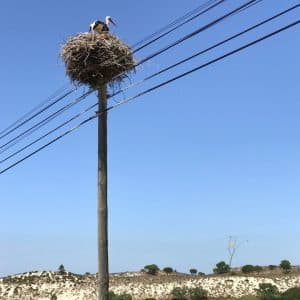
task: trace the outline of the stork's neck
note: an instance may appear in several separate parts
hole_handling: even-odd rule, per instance
[[[108,27],[110,24],[110,19],[108,15],[105,19],[105,23]]]

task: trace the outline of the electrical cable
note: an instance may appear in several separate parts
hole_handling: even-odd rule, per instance
[[[138,63],[137,65],[141,65],[143,63],[164,52],[184,41],[205,30],[215,25],[230,16],[246,8],[250,5],[262,0],[251,0],[219,18],[211,22],[204,26],[203,26],[191,33],[178,40],[170,45],[147,57]],[[20,140],[21,140],[24,135],[28,136],[30,131],[33,130],[33,132],[42,127],[43,120],[29,129],[21,133],[4,144],[0,146],[0,154],[6,151],[16,144]],[[62,111],[62,108],[44,120],[53,120],[52,116]],[[67,105],[63,108],[63,112],[64,111],[74,105]],[[216,6],[211,6],[203,12],[206,12]],[[223,0],[216,3],[216,5],[222,4]],[[34,118],[37,114],[35,114],[30,120]],[[120,74],[115,77],[115,78],[119,78]],[[41,112],[37,113],[40,114]],[[47,124],[48,122],[44,123]],[[8,132],[11,133],[12,131]],[[17,141],[14,143],[12,142]],[[19,127],[22,125],[18,126]]]
[[[221,22],[229,17],[234,16],[234,15],[243,11],[263,1],[261,0],[251,0],[242,5],[226,14],[203,26],[179,39],[165,47],[149,55],[135,64],[133,68],[135,68],[146,62],[163,53],[172,48],[193,37]],[[115,76],[112,80],[116,80],[126,72],[122,72],[121,74]]]
[[[24,120],[24,119],[28,117],[33,113],[39,109],[44,105],[60,95],[60,94],[66,90],[69,85],[65,84],[65,85],[61,87],[54,92],[48,97],[44,100],[38,104],[29,111],[20,117],[15,121],[8,126],[2,130],[0,131],[0,135],[2,135],[4,134],[13,127]]]
[[[61,96],[56,99],[48,105],[40,110],[38,112],[24,120],[19,124],[15,126],[9,130],[4,134],[0,136],[0,140],[7,136],[14,131],[27,123],[45,111],[68,96],[76,90],[75,88],[68,91]],[[31,114],[34,110],[35,112],[35,108],[28,113],[24,116]],[[19,120],[14,123],[19,123],[20,118]],[[23,117],[22,117],[23,119],[25,118]]]
[[[133,49],[146,42],[158,35],[162,33],[172,27],[176,25],[180,22],[187,18],[191,17],[190,16],[199,12],[199,10],[205,9],[208,6],[219,0],[210,0],[208,1],[207,1],[196,8],[188,12],[184,15],[176,19],[170,23],[164,26],[138,42],[132,45],[131,48],[133,48]]]
[[[300,7],[300,4],[297,4],[283,11],[254,25],[250,27],[219,42],[203,50],[198,52],[169,66],[150,75],[146,77],[123,88],[109,96],[109,98],[113,97],[117,95],[126,91],[131,88],[139,85],[151,79],[184,63],[189,61],[218,47],[226,43],[255,29],[271,21]]]
[[[273,21],[273,20],[298,8],[299,8],[300,4],[297,4],[266,19],[234,35],[199,52],[170,66],[167,67],[147,77],[142,80],[131,85],[123,89],[108,97],[108,99],[132,87],[142,83],[173,68],[194,58],[209,51],[242,35],[267,23]],[[29,148],[26,146],[19,150],[14,153],[0,162],[1,164],[8,159],[19,153],[23,150]],[[59,126],[55,129],[50,131],[50,134],[62,127],[74,120],[72,117],[69,121],[64,122],[62,126]],[[95,107],[97,103],[90,107],[87,111]],[[36,141],[42,140],[39,137]],[[49,136],[47,134],[42,137]],[[36,142],[29,144],[31,145]]]
[[[54,96],[50,96],[47,100],[42,102],[35,107],[16,121],[0,132],[0,140],[16,130],[30,121],[51,107],[57,103],[61,101],[70,94],[74,92],[78,88],[73,88],[71,91],[63,95],[56,100],[53,101]],[[177,23],[194,14],[198,12],[198,14],[192,18],[183,23],[178,27],[168,32],[156,39],[149,42],[149,45],[160,39],[170,33],[194,19],[198,17],[211,9],[225,1],[225,0],[220,1],[212,7],[211,7],[204,11],[199,13],[199,9],[200,11],[212,3],[218,0],[210,0],[176,20],[164,27],[159,31],[151,35],[151,37],[146,38],[135,44],[137,45],[147,41],[148,39],[153,38],[157,35],[161,33],[166,29],[177,24]],[[51,103],[41,110],[40,110],[32,116],[30,118],[29,116],[40,108],[44,106],[44,105],[49,102]],[[146,44],[133,51],[135,53],[148,46],[148,44]],[[56,95],[56,91],[54,95]],[[57,90],[60,91],[61,89]],[[122,59],[122,57],[119,58]]]
[[[13,153],[5,158],[1,160],[0,159],[0,164],[1,164],[17,155],[43,139],[50,135],[56,131],[60,129],[68,124],[86,113],[94,108],[99,104],[97,103],[90,106],[84,110],[74,116],[61,124],[55,128],[47,132],[47,133],[36,139],[34,141],[18,150]]]
[[[187,20],[183,22],[171,29],[148,42],[138,48],[133,51],[133,53],[135,53],[141,50],[159,40],[169,34],[183,26],[188,23],[204,14],[208,12],[214,8],[225,2],[227,0],[219,0],[218,2],[210,6],[206,9],[202,11],[201,11]]]
[[[47,124],[68,109],[84,100],[85,98],[93,92],[91,89],[82,95],[78,97],[72,102],[66,105],[46,118],[39,122],[34,125],[28,129],[24,131],[4,144],[0,146],[0,154],[4,153],[5,152],[13,146],[22,140],[30,134],[31,134],[43,126]]]
[[[0,171],[0,175],[6,172],[17,165],[31,157],[60,139],[79,128],[90,121],[98,117],[101,117],[101,114],[105,113],[117,107],[127,103],[135,99],[178,80],[208,66],[213,64],[237,53],[254,45],[274,36],[295,26],[300,24],[300,18],[298,20],[259,38],[240,47],[214,59],[208,62],[181,74],[148,89],[134,96],[128,98],[123,101],[108,107],[105,111],[99,112],[95,115],[88,118],[83,121],[47,143],[21,159],[10,165],[4,169]]]
[[[177,80],[193,73],[208,66],[217,62],[227,57],[237,53],[243,50],[275,35],[279,33],[297,25],[300,23],[300,19],[292,23],[260,38],[256,39],[256,40],[238,48],[210,61],[190,70],[161,83],[150,88],[134,96],[128,98],[109,107],[107,110],[108,111],[124,104],[130,102],[135,99],[151,92],[155,90],[171,83]]]
[[[247,7],[251,4],[259,1],[255,0],[251,0],[246,3],[220,17],[209,23],[201,27],[179,39],[165,47],[161,49],[153,54],[150,55],[138,62],[135,66],[136,67],[163,53],[170,49],[187,40],[193,37],[215,25],[229,17],[233,15],[239,11],[246,8]]]

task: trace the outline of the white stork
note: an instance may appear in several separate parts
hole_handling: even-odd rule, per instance
[[[93,22],[90,26],[89,32],[95,33],[94,32],[100,33],[100,34],[104,32],[108,32],[109,30],[110,23],[111,23],[116,26],[116,25],[111,16],[106,16],[105,21],[105,22],[97,20]]]

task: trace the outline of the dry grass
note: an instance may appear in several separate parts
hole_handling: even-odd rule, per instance
[[[108,83],[113,86],[114,84],[119,83],[125,78],[127,77],[129,72],[134,70],[134,61],[131,49],[118,38],[108,33],[99,34],[85,33],[80,33],[70,38],[69,38],[63,46],[61,52],[61,57],[65,64],[66,68],[66,73],[74,84],[85,84],[95,89],[104,83]]]

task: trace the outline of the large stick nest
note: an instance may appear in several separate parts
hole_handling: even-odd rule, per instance
[[[104,83],[109,83],[112,85],[119,83],[134,69],[134,61],[131,49],[118,38],[108,33],[99,34],[85,33],[80,33],[68,39],[61,51],[61,56],[66,66],[66,72],[67,74],[73,82],[78,83],[87,84],[93,88],[97,88]]]

